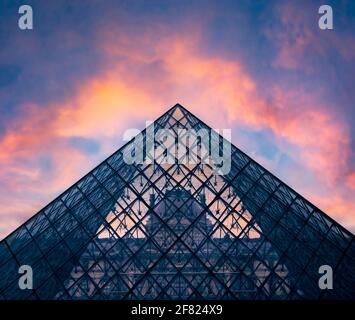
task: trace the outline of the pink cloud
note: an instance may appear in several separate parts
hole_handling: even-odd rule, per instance
[[[347,184],[349,187],[350,188],[354,190],[355,190],[355,171],[354,171],[350,173],[349,173],[347,177],[347,181],[346,179]]]
[[[339,223],[345,226],[354,232],[355,228],[354,214],[355,210],[355,204],[352,198],[348,199],[343,196],[342,194],[335,190],[331,196],[321,197],[314,196],[310,196],[310,199],[326,212],[329,215]]]
[[[297,146],[301,149],[299,155],[307,166],[311,168],[329,184],[334,185],[344,174],[347,169],[347,165],[350,154],[350,142],[348,129],[338,122],[329,114],[320,107],[314,99],[301,92],[296,93],[274,90],[271,103],[261,99],[254,101],[250,101],[251,108],[240,109],[234,111],[245,121],[252,126],[262,128],[270,128],[278,136]]]

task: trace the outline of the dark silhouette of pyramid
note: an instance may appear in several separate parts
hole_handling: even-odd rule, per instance
[[[144,164],[127,164],[123,154],[132,148],[132,140],[99,165],[7,237],[0,244],[0,299],[351,299],[355,297],[355,244],[353,235],[237,148],[231,145],[231,170],[226,175],[215,175],[210,164],[200,161],[194,164],[177,162],[168,165],[156,161]],[[213,130],[180,105],[176,105],[154,122],[154,132],[166,127],[174,136],[178,129],[205,129],[211,135]],[[30,265],[33,271],[33,289],[21,290],[18,285],[20,265]],[[333,270],[333,289],[320,289],[318,282],[321,275],[318,268],[328,264]],[[130,155],[147,154],[147,146],[140,150],[130,151]],[[150,141],[155,149],[161,141]],[[144,139],[148,139],[147,129],[142,132]],[[228,142],[219,138],[220,144]],[[201,150],[201,141],[196,142]]]

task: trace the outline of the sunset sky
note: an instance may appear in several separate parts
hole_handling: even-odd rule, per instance
[[[136,1],[95,1],[1,0],[0,5],[0,239],[8,234],[122,145],[123,132],[129,128],[143,129],[147,120],[154,120],[176,103],[180,103],[213,128],[232,128],[232,142],[238,147],[348,229],[355,233],[355,1],[326,1],[334,10],[334,30],[320,30],[318,26],[318,9],[325,1]],[[23,4],[31,4],[34,12],[34,31],[18,29],[18,7]]]

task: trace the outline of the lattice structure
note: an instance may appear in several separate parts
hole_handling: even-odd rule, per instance
[[[231,146],[232,158],[231,171],[226,175],[216,175],[210,165],[202,162],[165,164],[155,160],[147,164],[127,164],[122,157],[134,141],[131,141],[102,163],[11,234],[0,243],[0,299],[330,299],[355,299],[355,247],[354,236],[234,146]],[[176,133],[178,129],[206,129],[211,135],[211,129],[180,105],[176,105],[154,122],[155,130],[166,128]],[[20,265],[29,265],[33,268],[34,290],[20,290],[18,284],[19,275],[18,270]],[[320,265],[330,265],[334,271],[334,290],[321,290],[318,285],[320,276],[318,272]],[[136,152],[146,154],[148,150],[144,147]],[[154,149],[162,141],[152,141]],[[149,136],[143,131],[144,140]]]

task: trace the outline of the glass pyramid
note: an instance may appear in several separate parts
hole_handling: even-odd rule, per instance
[[[219,136],[220,144],[227,143],[231,148],[231,169],[227,175],[216,175],[210,164],[202,162],[200,154],[196,163],[178,161],[169,164],[157,159],[143,163],[126,164],[124,154],[147,155],[147,144],[132,152],[133,139],[7,237],[0,244],[0,299],[250,299],[355,299],[355,244],[353,235],[238,149]],[[210,136],[215,132],[180,105],[176,105],[154,122],[154,132],[162,128],[169,129],[173,136],[180,129],[205,129]],[[321,290],[318,286],[320,265],[328,265],[333,268],[334,286],[332,290]],[[18,283],[20,275],[18,271],[21,265],[30,265],[33,271],[33,290],[21,290]],[[156,137],[150,142],[155,150],[161,142]],[[147,129],[141,133],[148,143]],[[172,152],[168,147],[164,153]],[[197,147],[202,148],[200,139]]]

